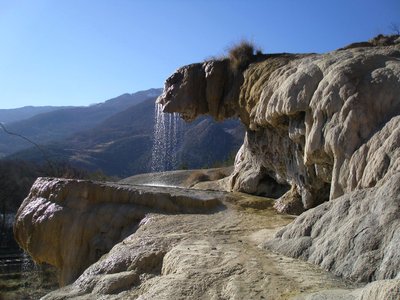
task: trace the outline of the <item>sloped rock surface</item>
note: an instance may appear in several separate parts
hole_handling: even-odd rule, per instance
[[[400,254],[399,250],[400,240],[400,171],[386,181],[382,186],[354,191],[335,200],[323,204],[302,214],[295,221],[278,232],[274,239],[266,242],[263,247],[294,257],[303,259],[321,266],[325,269],[339,275],[358,281],[370,281],[395,278],[400,275]]]

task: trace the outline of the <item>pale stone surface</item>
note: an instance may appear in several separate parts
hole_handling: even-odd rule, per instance
[[[364,287],[353,290],[337,289],[328,290],[302,295],[297,296],[292,299],[297,300],[396,300],[400,299],[400,280],[393,279],[391,280],[380,280],[369,284]]]
[[[354,44],[343,49],[324,54],[295,55],[285,54],[266,56],[264,61],[252,64],[244,71],[240,89],[224,87],[234,93],[235,101],[228,101],[247,128],[245,140],[236,157],[234,171],[228,180],[224,180],[226,190],[259,194],[267,181],[281,191],[289,185],[286,193],[279,198],[275,206],[280,212],[297,213],[318,206],[304,214],[280,233],[267,247],[291,256],[304,258],[340,275],[363,281],[394,278],[400,269],[400,261],[398,252],[400,227],[399,196],[400,149],[400,40],[398,36],[388,38],[380,36],[366,43]],[[179,93],[180,86],[188,87],[185,82],[196,82],[188,70],[195,66],[187,66],[175,74],[186,73],[174,84],[174,93],[160,96],[157,101],[165,106],[167,111],[190,114],[190,120],[202,113],[212,113],[207,109],[188,112],[186,104],[193,95],[201,95],[206,85],[192,85]],[[205,103],[213,97],[203,98],[199,96],[196,103]],[[232,116],[231,110],[227,115],[219,114],[218,119]],[[195,67],[204,69],[207,63]],[[317,206],[329,199],[332,202]],[[168,80],[165,89],[170,90]],[[216,96],[212,99],[222,100]]]
[[[266,237],[273,237],[278,229],[292,221],[293,217],[277,214],[272,208],[272,200],[236,193],[224,199],[224,209],[214,210],[210,213],[182,213],[164,214],[162,209],[146,213],[140,221],[131,220],[136,226],[136,231],[125,238],[114,246],[96,262],[92,264],[71,284],[44,296],[43,300],[70,299],[249,299],[337,299],[348,300],[397,299],[392,295],[398,295],[398,280],[394,282],[379,281],[363,289],[342,280],[308,263],[293,259],[257,247]],[[41,179],[42,187],[42,196],[47,192],[57,199],[61,199],[61,195],[71,194],[77,196],[80,186],[97,185],[93,183],[48,179]],[[113,190],[114,198],[126,198],[107,185],[99,184],[97,192],[110,195],[108,189]],[[86,202],[83,197],[69,197],[68,207],[76,207]],[[36,240],[39,246],[50,231],[42,231],[43,236],[31,235],[31,244]],[[64,252],[73,251],[76,245],[72,241],[63,243]],[[75,231],[77,240],[86,238],[82,231]],[[58,218],[49,214],[40,214],[42,218],[41,222],[45,222],[45,218]],[[115,219],[121,216],[121,211],[111,211]],[[90,196],[94,191],[89,187],[85,196],[94,200]],[[81,269],[78,263],[83,263],[75,258],[73,267]],[[97,199],[115,201],[114,199],[97,195]],[[30,197],[26,202],[38,205],[34,198]],[[60,200],[57,202],[66,210],[65,202]],[[92,219],[101,212],[94,209]],[[143,193],[149,195],[148,187],[144,187]],[[67,225],[75,221],[71,218],[67,218]],[[104,215],[100,213],[98,220],[105,220]],[[75,188],[71,190],[65,188],[65,184]],[[220,198],[222,193],[212,193]],[[39,216],[41,206],[39,204],[37,212]],[[126,209],[123,203],[116,204]],[[47,229],[53,224],[46,223]],[[135,191],[140,188],[129,187]],[[40,183],[34,188],[39,190]],[[54,247],[49,251],[58,251]],[[53,246],[47,243],[48,248]]]
[[[335,200],[323,204],[302,214],[295,221],[278,232],[274,239],[265,242],[265,247],[293,257],[297,257],[322,266],[323,268],[336,274],[358,281],[370,281],[395,278],[400,275],[400,172],[386,181],[382,186],[354,191]]]
[[[400,299],[400,279],[394,279],[392,280],[383,280],[374,282],[369,284],[362,290],[361,294],[358,299],[361,300],[396,300]]]
[[[179,70],[166,80],[164,91],[162,95],[162,101],[165,112],[172,112],[179,111],[185,120],[190,121],[199,115],[208,113],[217,120],[221,120],[234,115],[237,104],[236,98],[242,81],[242,76],[235,76],[229,70],[229,60],[216,60],[194,64],[180,68]]]
[[[116,245],[96,263],[87,268],[79,278],[72,284],[43,297],[47,300],[64,299],[221,299],[289,299],[294,296],[329,289],[348,289],[354,287],[346,282],[308,263],[265,251],[257,246],[265,235],[273,235],[277,229],[291,221],[292,217],[276,214],[270,203],[268,209],[260,210],[245,208],[247,203],[253,207],[261,206],[254,202],[272,202],[265,199],[243,195],[237,195],[238,199],[233,199],[225,203],[226,209],[208,214],[162,214],[154,213],[146,215],[136,232]],[[231,204],[241,202],[241,207]]]
[[[14,227],[14,233],[17,241],[32,257],[37,263],[47,263],[59,268],[59,281],[61,285],[69,284],[74,280],[89,266],[110,250],[115,244],[134,232],[147,213],[160,211],[166,213],[209,211],[221,205],[220,199],[224,198],[225,194],[215,192],[211,194],[204,191],[191,191],[183,189],[126,185],[54,178],[39,178],[33,186],[30,193],[21,206],[17,213]]]
[[[251,64],[241,79],[237,78],[234,85],[227,85],[230,70],[222,67],[224,61],[209,62],[187,66],[179,70],[167,80],[164,92],[157,101],[162,104],[167,112],[179,112],[191,119],[198,115],[208,113],[219,119],[238,115],[248,129],[245,141],[236,158],[235,169],[226,189],[253,193],[257,193],[259,186],[265,178],[271,178],[280,184],[290,184],[297,191],[306,210],[330,199],[334,199],[351,190],[374,186],[387,175],[399,171],[399,128],[398,116],[400,112],[400,44],[393,45],[395,38],[382,43],[378,41],[370,45],[393,44],[385,47],[361,47],[335,51],[326,54],[296,55],[287,54],[266,56],[263,62]],[[220,95],[221,90],[215,89],[207,90],[208,86],[221,86],[221,82],[225,82],[223,91],[229,91],[230,96]],[[209,83],[205,84],[205,71],[211,64],[215,75],[208,77]],[[210,98],[217,107],[222,103],[230,109],[211,109]],[[241,88],[237,90],[237,82],[242,82]],[[204,84],[195,84],[198,80]]]

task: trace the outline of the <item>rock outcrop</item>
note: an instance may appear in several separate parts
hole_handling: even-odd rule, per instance
[[[330,199],[334,199],[350,191],[374,186],[391,174],[399,172],[399,151],[398,119],[400,112],[400,39],[390,39],[397,43],[390,46],[353,48],[335,51],[325,54],[295,55],[286,54],[266,56],[264,61],[251,64],[243,74],[235,74],[230,71],[227,60],[206,62],[187,66],[178,70],[166,81],[164,92],[157,101],[164,106],[165,112],[180,112],[185,119],[192,120],[198,115],[208,113],[218,120],[238,115],[247,128],[247,134],[243,145],[236,158],[235,169],[228,183],[227,190],[269,195],[265,190],[266,182],[272,182],[280,192],[289,191],[294,202],[301,198],[303,209],[309,209]],[[280,205],[284,211],[286,205]]]
[[[189,213],[211,211],[222,203],[218,200],[225,196],[219,192],[211,194],[204,191],[190,191],[182,189],[143,186],[137,187],[127,185],[52,178],[39,178],[34,184],[29,195],[24,201],[17,213],[14,228],[14,234],[17,241],[31,256],[38,263],[47,263],[56,267],[59,271],[59,282],[61,286],[71,283],[89,266],[97,261],[103,254],[108,253],[113,246],[136,231],[140,223],[148,213],[160,212],[165,213]]]
[[[365,44],[357,44],[325,54],[292,55],[288,54],[266,56],[263,61],[251,64],[243,74],[234,74],[227,68],[223,69],[230,74],[219,75],[222,71],[214,72],[212,66],[223,65],[225,61],[191,65],[178,70],[166,83],[164,93],[156,100],[169,112],[178,112],[192,119],[203,112],[220,119],[238,116],[247,128],[245,140],[236,157],[234,171],[225,184],[226,190],[269,196],[277,199],[275,206],[281,212],[300,213],[305,210],[309,210],[277,235],[272,241],[264,243],[268,248],[318,264],[334,273],[360,281],[395,278],[400,270],[400,260],[397,249],[400,243],[397,233],[400,229],[399,191],[400,161],[400,36],[387,37],[378,37]],[[233,78],[235,83],[242,83],[239,89],[235,84],[227,87],[225,78]],[[218,92],[212,93],[214,86],[220,86]],[[197,79],[203,83],[195,86]]]
[[[265,247],[292,257],[301,258],[310,262],[321,265],[325,269],[331,271],[337,275],[349,278],[355,281],[367,282],[400,276],[400,254],[399,250],[400,240],[400,173],[398,173],[385,182],[382,186],[359,190],[348,193],[332,201],[327,202],[315,208],[304,213],[293,222],[278,232],[275,238],[266,242]]]

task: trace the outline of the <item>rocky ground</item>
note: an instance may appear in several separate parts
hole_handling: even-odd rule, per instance
[[[259,245],[267,236],[272,237],[277,230],[292,221],[293,217],[286,215],[278,215],[271,207],[271,201],[264,198],[246,196],[242,194],[234,194],[236,204],[231,203],[232,199],[225,202],[225,207],[215,212],[203,214],[149,214],[143,219],[139,228],[136,232],[114,247],[96,263],[90,267],[71,285],[49,294],[45,299],[116,299],[288,299],[318,291],[334,289],[330,293],[346,294],[348,288],[355,288],[348,283],[308,263],[263,250]]]
[[[400,279],[379,280],[370,284],[350,282],[308,262],[278,254],[271,245],[283,248],[279,233],[291,229],[295,216],[277,213],[273,206],[275,200],[236,192],[230,193],[186,189],[181,187],[165,187],[130,185],[138,178],[132,178],[121,183],[96,183],[87,181],[41,178],[35,184],[18,213],[16,225],[16,233],[20,243],[36,260],[53,264],[59,268],[61,288],[46,295],[43,299],[232,299],[304,299],[347,300],[398,299],[400,292]],[[195,174],[204,173],[211,174],[219,171],[197,170]],[[301,236],[289,233],[290,238],[302,240]],[[175,180],[176,184],[186,184],[188,180]],[[174,172],[162,174],[164,177],[175,176]],[[95,249],[103,249],[99,257]],[[191,172],[186,171],[186,178],[190,178]],[[310,216],[318,212],[310,209]],[[47,243],[36,243],[45,239]],[[138,179],[145,180],[146,174]],[[148,179],[154,178],[150,173]]]

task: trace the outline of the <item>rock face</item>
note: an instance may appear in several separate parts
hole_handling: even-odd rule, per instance
[[[362,281],[395,278],[400,269],[400,257],[398,253],[400,224],[399,195],[400,177],[400,36],[393,36],[389,38],[379,37],[367,43],[356,44],[325,54],[294,55],[286,54],[266,56],[263,61],[251,64],[243,74],[209,76],[206,84],[207,70],[213,65],[219,65],[225,62],[209,62],[188,66],[178,70],[166,83],[164,93],[156,100],[170,112],[179,112],[193,120],[199,114],[208,113],[218,119],[238,116],[247,128],[245,140],[236,157],[234,171],[224,185],[227,190],[258,194],[278,198],[274,206],[281,212],[300,213],[305,210],[309,210],[277,235],[272,241],[264,243],[268,248],[315,263],[339,275]],[[223,91],[229,91],[227,98],[223,92],[211,94],[209,86],[221,86],[222,78],[232,78],[242,86],[223,86]],[[191,84],[197,80],[194,74],[200,74],[201,85]],[[227,109],[215,110],[215,106],[231,108]],[[192,68],[202,72],[191,72]],[[189,99],[196,99],[194,105]],[[231,72],[228,67],[225,72]]]
[[[209,114],[218,119],[239,116],[247,128],[245,141],[236,158],[235,169],[226,189],[262,195],[265,182],[273,182],[282,193],[289,190],[294,200],[301,199],[304,208],[308,209],[330,199],[334,199],[350,191],[374,186],[387,177],[399,171],[399,145],[398,116],[400,112],[400,43],[391,46],[344,49],[325,54],[295,55],[287,54],[268,56],[261,62],[251,64],[243,74],[233,74],[226,65],[226,60],[190,65],[176,71],[166,82],[164,92],[157,100],[167,112],[178,112],[190,120],[201,114]]]
[[[183,212],[187,213],[209,211],[221,204],[219,198],[223,198],[222,194],[215,193],[211,195],[203,191],[189,191],[182,189],[147,187],[134,188],[134,186],[98,183],[88,181],[47,178],[39,178],[34,184],[29,195],[24,201],[17,214],[14,226],[14,234],[17,241],[32,257],[38,263],[47,263],[56,267],[59,271],[59,282],[61,286],[71,283],[89,266],[110,250],[113,246],[135,231],[147,213],[153,212],[174,213]]]
[[[398,173],[385,182],[382,186],[359,190],[348,193],[332,201],[327,202],[315,208],[304,213],[293,222],[278,232],[275,238],[265,243],[265,247],[292,257],[301,258],[320,265],[325,269],[353,280],[367,282],[400,276],[400,254],[399,250],[400,240],[400,173]]]
[[[164,112],[179,112],[185,121],[193,121],[198,115],[209,114],[217,120],[221,120],[236,115],[237,105],[237,96],[243,79],[242,76],[236,76],[230,72],[229,60],[222,60],[220,61],[210,61],[203,63],[198,63],[183,67],[166,80],[165,87],[160,101],[163,105]]]
[[[270,252],[266,254],[258,245],[264,235],[273,235],[276,230],[292,221],[293,217],[277,214],[272,208],[272,200],[247,195],[169,188],[128,185],[48,178],[42,178],[37,180],[30,193],[19,210],[15,225],[15,234],[18,241],[37,262],[46,262],[56,266],[60,272],[60,283],[67,286],[47,295],[43,299],[250,299],[264,298],[285,299],[292,295],[311,293],[327,288],[347,290],[353,286],[310,264]]]

